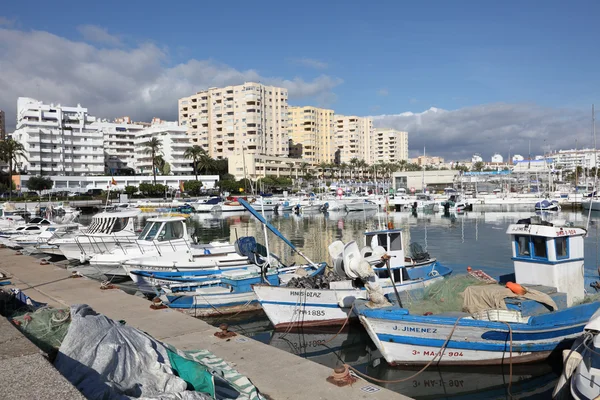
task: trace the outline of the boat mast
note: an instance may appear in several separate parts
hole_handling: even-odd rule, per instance
[[[597,151],[597,146],[595,126],[595,113],[594,106],[592,103],[592,130],[594,141],[594,158],[595,176],[593,190],[591,198],[590,196],[590,201],[588,213],[588,217],[586,225],[586,231],[590,232],[589,231],[589,227],[591,216],[591,210],[592,212],[594,198],[596,197],[597,180],[598,174]]]
[[[426,193],[425,186],[424,172],[425,172],[424,168],[422,166],[422,192],[425,193]],[[426,150],[424,145],[423,159],[423,163],[425,163],[425,150]]]

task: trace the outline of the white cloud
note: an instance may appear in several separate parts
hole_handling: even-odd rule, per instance
[[[420,153],[425,145],[428,154],[444,156],[448,161],[469,159],[473,153],[481,153],[487,161],[496,151],[504,155],[519,153],[527,157],[530,140],[532,154],[541,154],[545,151],[570,148],[574,147],[577,138],[579,147],[585,146],[594,147],[591,133],[589,112],[579,110],[544,107],[531,104],[516,104],[494,103],[463,108],[451,111],[433,108],[420,113],[407,112],[402,114],[374,116],[374,125],[378,127],[389,127],[407,131],[409,135],[409,147]]]
[[[77,29],[81,34],[84,40],[94,43],[107,45],[112,46],[121,46],[122,44],[121,40],[116,36],[108,33],[107,29],[94,25],[82,25],[77,27]]]
[[[301,58],[296,58],[291,60],[293,63],[304,66],[309,68],[318,69],[325,69],[329,66],[328,65],[327,63],[319,60],[305,57]]]
[[[0,27],[12,27],[15,23],[16,21],[17,20],[8,18],[9,17],[0,16]]]
[[[380,96],[388,96],[389,94],[389,90],[386,88],[382,88],[378,90],[377,93]]]
[[[22,96],[33,97],[48,102],[74,105],[78,103],[87,108],[92,115],[108,118],[124,115],[128,115],[137,120],[149,120],[154,116],[172,120],[177,120],[177,100],[203,89],[252,81],[288,87],[291,102],[306,98],[330,101],[335,98],[331,90],[342,83],[341,79],[324,75],[308,81],[300,78],[264,77],[254,69],[239,70],[211,59],[203,60],[191,59],[183,63],[173,65],[170,61],[169,51],[150,43],[143,43],[132,48],[124,47],[101,47],[80,41],[74,41],[43,31],[24,31],[0,28],[0,109],[7,111],[7,122],[14,127],[17,97]],[[111,42],[110,38],[100,34],[94,38],[98,41]]]

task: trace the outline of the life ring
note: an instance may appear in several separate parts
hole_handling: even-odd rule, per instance
[[[433,270],[428,273],[429,278],[430,277],[440,276],[438,275],[440,275],[438,271],[437,270]]]

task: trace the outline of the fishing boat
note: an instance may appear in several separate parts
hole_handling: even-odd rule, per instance
[[[138,235],[135,232],[135,221],[141,212],[141,210],[134,208],[124,208],[123,210],[117,211],[109,211],[95,214],[87,230],[72,235],[54,237],[47,241],[49,246],[57,246],[62,254],[69,260],[78,260],[83,263],[96,254],[106,253],[111,251],[117,247],[124,244],[132,244]]]
[[[186,310],[194,316],[205,317],[253,311],[259,310],[261,307],[252,289],[253,285],[264,283],[277,286],[288,281],[293,278],[308,276],[315,276],[323,273],[326,264],[322,263],[318,265],[310,265],[286,267],[268,268],[265,272],[258,267],[254,269],[238,269],[223,271],[212,280],[191,284],[171,285],[162,287],[163,293],[159,298],[171,308]]]
[[[416,211],[431,212],[438,211],[439,207],[437,203],[430,194],[423,193],[416,194],[416,199],[413,203],[412,208]]]
[[[552,200],[552,201],[545,199],[535,203],[535,210],[538,211],[560,211],[560,206],[557,200]]]
[[[379,205],[374,202],[370,200],[365,200],[361,201],[355,201],[347,203],[346,204],[346,209],[348,212],[369,211],[375,211],[379,209]]]
[[[190,203],[193,208],[194,208],[196,212],[204,212],[206,213],[211,212],[214,207],[222,203],[222,199],[219,197],[210,197],[212,198],[200,199],[195,202]]]
[[[533,217],[510,225],[506,233],[510,236],[514,273],[500,277],[495,283],[467,287],[462,294],[464,301],[461,309],[438,314],[414,314],[399,304],[372,309],[366,301],[356,301],[355,306],[361,322],[388,363],[393,364],[426,364],[434,361],[439,365],[485,365],[511,363],[525,363],[543,360],[579,335],[587,322],[600,306],[598,301],[581,304],[585,295],[585,281],[583,271],[585,229],[567,225],[562,221],[546,222]]]
[[[346,244],[339,241],[332,243],[328,248],[333,261],[333,270],[340,280],[330,282],[327,287],[298,288],[292,287],[278,287],[259,285],[253,287],[264,310],[276,329],[336,325],[341,325],[349,318],[356,318],[352,309],[355,299],[368,299],[367,285],[379,285],[382,294],[421,289],[448,276],[453,271],[428,256],[417,260],[406,257],[404,252],[402,230],[398,229],[365,232],[367,246],[360,250],[355,240]],[[369,284],[365,284],[365,278],[356,268],[366,261]],[[389,256],[389,265],[383,260]]]
[[[264,197],[260,196],[262,197],[257,198],[252,204],[255,208],[262,211],[262,210],[267,211],[277,211],[279,207],[279,205],[277,201],[272,198],[268,197]]]

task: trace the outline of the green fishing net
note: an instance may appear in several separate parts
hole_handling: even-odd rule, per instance
[[[48,307],[44,307],[32,312],[15,314],[12,318],[13,323],[35,344],[46,353],[52,353],[59,348],[69,328],[70,322],[70,309],[65,309]]]
[[[406,297],[403,301],[403,307],[409,309],[410,313],[416,315],[422,315],[429,312],[435,314],[439,314],[447,312],[461,312],[463,305],[463,297],[460,295],[467,287],[475,285],[485,285],[487,283],[467,275],[455,275],[432,284],[425,288],[421,296],[411,296],[408,292]]]

